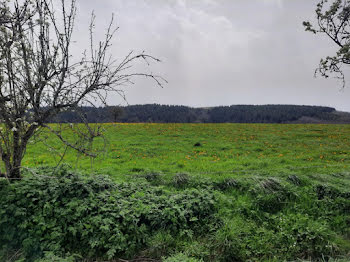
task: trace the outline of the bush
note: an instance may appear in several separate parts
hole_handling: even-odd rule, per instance
[[[290,201],[295,199],[296,195],[285,186],[283,185],[277,180],[273,178],[262,180],[251,192],[254,198],[254,202],[256,209],[262,211],[270,213],[276,213],[282,210]]]
[[[308,259],[309,258],[318,258],[325,257],[332,255],[336,252],[337,248],[334,243],[334,239],[335,235],[324,221],[320,221],[314,220],[310,217],[304,214],[290,214],[286,215],[281,215],[275,218],[275,228],[279,231],[276,231],[278,239],[277,247],[283,252],[288,252],[290,259],[297,257]]]
[[[161,189],[145,184],[130,183],[117,185],[105,177],[99,176],[86,178],[62,168],[55,176],[48,170],[41,170],[41,174],[36,176],[27,176],[22,180],[12,184],[0,183],[0,245],[2,250],[15,250],[22,249],[27,262],[43,256],[43,251],[52,251],[54,255],[63,257],[67,254],[80,254],[87,258],[110,258],[122,256],[132,256],[145,246],[146,240],[159,229],[166,229],[175,234],[184,229],[195,229],[199,232],[216,211],[214,195],[194,189],[175,193],[166,192]]]
[[[236,179],[232,178],[227,178],[223,180],[215,183],[215,188],[220,189],[218,190],[224,191],[233,189],[240,188],[241,185],[239,183]]]
[[[320,258],[327,258],[337,252],[337,248],[334,243],[334,235],[324,222],[313,221],[310,217],[299,214],[281,215],[270,217],[270,223],[266,223],[260,226],[254,222],[238,217],[226,223],[224,227],[217,232],[216,237],[213,241],[213,253],[220,257],[218,261],[291,261],[297,258],[313,259]]]
[[[176,174],[173,178],[173,185],[176,187],[183,187],[187,185],[188,183],[189,185],[190,180],[190,176],[188,174],[182,173],[178,173],[180,174]]]
[[[341,192],[338,190],[334,188],[327,185],[316,185],[315,187],[315,191],[317,195],[319,201],[325,198],[335,199],[340,196],[341,196]]]
[[[160,180],[161,174],[156,172],[149,172],[151,173],[147,173],[142,176],[149,182],[155,182]]]

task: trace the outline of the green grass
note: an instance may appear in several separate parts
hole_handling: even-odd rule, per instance
[[[118,181],[128,180],[132,174],[141,173],[159,172],[171,175],[182,172],[201,177],[216,179],[241,176],[271,176],[286,177],[291,174],[304,175],[322,182],[327,182],[346,188],[350,188],[350,180],[344,179],[350,170],[350,125],[288,125],[266,124],[104,124],[106,145],[101,140],[95,143],[95,148],[105,150],[93,161],[88,157],[77,156],[76,152],[68,151],[64,161],[81,170],[91,171],[110,175]],[[55,165],[59,158],[57,152],[40,142],[29,146],[24,162],[24,166]],[[45,141],[62,153],[63,149],[58,141],[50,137]],[[200,147],[195,147],[195,143],[201,143]]]
[[[147,215],[154,205],[149,204],[163,194],[162,190],[168,194],[181,195],[196,190],[215,196],[215,210],[212,221],[206,224],[205,232],[199,227],[193,227],[191,220],[187,228],[176,231],[170,231],[169,227],[157,228],[149,232],[148,239],[135,256],[169,259],[166,261],[349,261],[350,253],[350,125],[285,125],[263,124],[104,124],[105,142],[101,139],[94,144],[96,151],[104,150],[93,162],[90,158],[78,156],[74,151],[68,150],[63,161],[86,174],[95,173],[107,175],[117,183],[128,182],[132,188],[139,188],[139,201],[143,201],[148,187],[156,192],[144,205],[142,211]],[[31,144],[27,151],[23,164],[29,167],[44,165],[55,166],[64,149],[54,137],[44,133],[40,135],[45,141]],[[126,212],[134,216],[133,208]],[[69,133],[65,133],[71,139],[75,138]],[[54,184],[54,190],[62,190]],[[187,202],[178,205],[185,208]],[[170,220],[174,219],[168,209]],[[44,144],[50,144],[51,150]]]

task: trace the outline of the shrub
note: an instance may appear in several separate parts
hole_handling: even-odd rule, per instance
[[[189,183],[190,181],[190,176],[188,174],[182,173],[178,173],[180,174],[176,174],[173,178],[173,182],[174,186],[179,187],[183,187]]]
[[[261,181],[251,192],[254,198],[254,202],[256,209],[262,211],[272,213],[276,213],[284,208],[289,201],[295,199],[296,195],[292,192],[285,186],[281,184],[278,180],[271,178]]]
[[[316,185],[315,187],[315,191],[319,200],[326,198],[334,199],[340,196],[341,196],[341,192],[338,190],[334,188],[327,185]]]
[[[195,189],[174,193],[166,192],[161,189],[145,184],[128,183],[124,184],[115,184],[106,177],[98,176],[86,178],[65,169],[54,175],[47,170],[36,177],[27,175],[23,180],[12,184],[0,183],[0,247],[5,250],[13,250],[22,249],[27,262],[43,256],[43,251],[52,251],[54,255],[63,256],[67,254],[80,254],[87,258],[111,258],[121,256],[132,256],[145,246],[146,240],[159,229],[166,229],[175,234],[184,229],[195,229],[199,232],[216,212],[214,196],[208,192],[202,192]]]
[[[334,243],[334,233],[329,228],[326,222],[314,220],[310,217],[304,214],[289,214],[287,215],[281,215],[275,218],[276,223],[275,228],[279,230],[276,231],[278,242],[276,243],[277,247],[280,251],[288,253],[289,259],[292,259],[296,257],[308,259],[309,258],[326,258],[334,254],[337,248]]]
[[[143,176],[148,182],[152,182],[157,181],[160,179],[161,175],[161,174],[156,172],[153,172],[145,174]]]
[[[217,232],[216,237],[213,241],[213,253],[219,255],[219,261],[291,261],[300,258],[310,259],[327,258],[335,253],[337,248],[334,244],[334,236],[325,223],[314,221],[309,217],[299,214],[281,215],[270,217],[270,223],[265,223],[259,226],[254,222],[238,217],[226,222],[225,226]]]
[[[215,188],[216,188],[222,191],[233,189],[235,188],[239,188],[240,186],[239,182],[235,179],[231,178],[227,178],[222,181],[215,183]]]

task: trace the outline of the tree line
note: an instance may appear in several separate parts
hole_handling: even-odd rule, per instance
[[[82,107],[78,110],[64,112],[49,120],[49,122],[56,123],[81,123],[81,114],[90,123],[106,123],[111,122],[134,123],[140,122],[153,123],[283,123],[295,121],[303,117],[314,117],[324,119],[330,113],[336,110],[330,107],[290,105],[241,105],[223,106],[208,108],[194,108],[185,106],[171,105],[148,104],[146,105],[133,105],[121,107],[117,106],[101,107]]]

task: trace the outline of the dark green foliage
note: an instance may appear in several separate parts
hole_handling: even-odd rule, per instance
[[[335,108],[314,106],[282,105],[242,105],[224,106],[209,108],[192,108],[184,106],[176,106],[152,104],[146,105],[133,105],[119,108],[123,113],[118,116],[118,122],[136,123],[134,122],[153,123],[280,123],[298,120],[300,117],[318,117],[322,119],[329,118],[329,113],[335,111]],[[115,122],[116,118],[114,112],[108,107],[95,108],[91,107],[85,107],[81,109],[86,116],[88,121],[92,123],[111,122]],[[81,121],[78,114],[74,112],[64,112],[51,122],[72,122],[76,123]],[[201,143],[196,143],[198,147]]]
[[[304,214],[309,220],[321,222],[330,229],[330,234],[344,237],[346,239],[350,239],[350,199],[346,199],[347,193],[326,185],[317,184],[319,185],[302,188],[298,187],[295,188],[297,197],[288,201],[285,205],[285,209],[283,209],[281,213],[291,213]]]
[[[273,178],[269,178],[260,182],[251,192],[254,197],[253,203],[255,204],[257,209],[266,212],[271,213],[275,213],[283,209],[287,205],[289,201],[294,199],[296,197],[287,187],[283,185],[277,180]]]
[[[220,257],[220,261],[291,261],[300,258],[308,259],[309,258],[326,257],[329,255],[333,255],[336,250],[336,246],[330,243],[334,238],[325,224],[311,220],[308,216],[297,214],[291,214],[289,215],[270,216],[270,223],[260,226],[252,221],[238,217],[227,223],[222,229],[217,232],[215,240],[213,240],[213,253]]]
[[[296,213],[298,214],[289,214],[276,216],[274,219],[276,224],[273,230],[276,235],[277,241],[275,244],[282,252],[288,252],[289,259],[292,259],[296,257],[309,258],[325,257],[334,255],[337,251],[337,247],[334,243],[334,233],[331,232],[326,222],[315,220],[306,215]]]
[[[236,105],[228,107],[216,107],[209,111],[209,122],[214,123],[280,123],[297,120],[303,116],[310,117],[316,117],[333,111],[336,109],[325,107],[304,106],[286,105],[263,105],[259,106],[245,105]]]
[[[79,254],[87,258],[108,258],[134,255],[146,246],[146,241],[159,230],[166,229],[175,235],[182,230],[196,229],[199,234],[203,228],[199,225],[206,225],[216,210],[214,196],[208,192],[202,192],[195,189],[174,193],[167,192],[159,188],[153,187],[148,184],[135,184],[131,183],[117,185],[105,177],[100,176],[84,178],[67,170],[61,170],[53,176],[50,172],[41,171],[41,175],[33,177],[28,175],[24,180],[10,184],[2,182],[0,190],[0,244],[2,252],[21,249],[27,262],[43,256],[43,251],[52,251],[54,255],[63,256],[70,254]]]
[[[236,189],[241,187],[241,184],[235,179],[231,178],[227,178],[222,181],[218,182],[215,183],[215,188],[216,188],[223,191],[232,189]]]
[[[138,173],[146,171],[142,168],[132,168],[130,171],[134,173]]]
[[[336,199],[337,197],[341,197],[342,195],[340,191],[332,187],[325,185],[318,185],[316,186],[315,187],[315,191],[319,200],[321,200],[325,198]]]
[[[172,250],[176,249],[176,239],[171,232],[167,231],[165,231],[159,230],[156,235],[155,233],[148,241],[148,248],[143,252],[149,257],[160,258],[163,256],[167,256]]]
[[[140,176],[138,177],[142,177],[144,178],[149,182],[159,182],[161,178],[162,175],[159,173],[155,172],[151,172]]]
[[[313,184],[303,176],[301,186],[295,177],[284,180],[272,177],[266,178],[258,176],[251,179],[237,177],[211,181],[185,174],[177,174],[170,183],[165,179],[155,187],[153,182],[159,179],[158,174],[136,175],[143,177],[135,182],[117,184],[102,176],[88,177],[74,173],[65,168],[59,169],[53,176],[51,168],[40,168],[36,177],[27,174],[23,180],[10,184],[4,180],[0,180],[0,261],[5,261],[15,253],[24,261],[79,261],[83,259],[100,260],[123,258],[145,257],[170,261],[293,261],[299,259],[318,261],[326,261],[330,258],[348,254],[350,246],[350,204],[348,193],[325,184]]]

